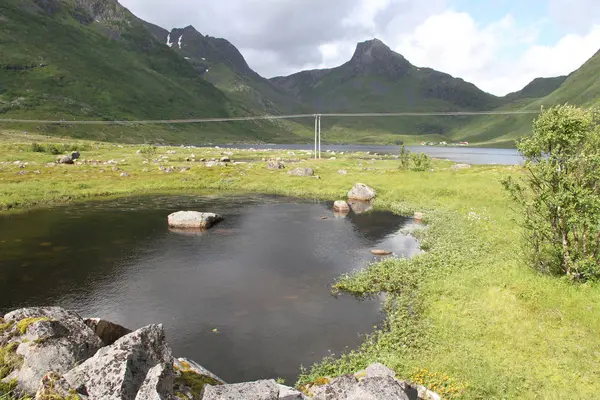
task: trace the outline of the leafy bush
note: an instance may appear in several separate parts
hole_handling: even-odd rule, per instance
[[[431,160],[426,154],[422,153],[419,154],[411,153],[403,144],[400,149],[399,156],[400,164],[399,168],[403,170],[421,171],[425,171],[431,168]]]
[[[526,249],[534,267],[543,272],[565,275],[578,280],[597,279],[600,275],[600,168],[600,131],[596,111],[583,109],[568,105],[563,105],[544,110],[533,123],[533,136],[522,139],[518,144],[518,150],[524,158],[525,176],[520,179],[506,178],[503,184],[522,211],[522,224],[526,233]]]
[[[157,150],[156,146],[148,145],[140,149],[140,154],[147,156],[151,156],[155,155]]]
[[[412,166],[409,168],[413,171],[425,171],[431,168],[431,161],[429,157],[424,153],[416,154],[412,153],[410,157],[410,162],[411,160]]]

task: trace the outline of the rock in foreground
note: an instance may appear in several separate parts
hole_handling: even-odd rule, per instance
[[[353,187],[348,194],[348,198],[354,200],[366,201],[370,201],[374,199],[376,195],[376,191],[372,188],[366,185],[361,183],[356,183]]]
[[[168,223],[169,227],[181,229],[209,229],[217,223],[223,220],[223,217],[217,214],[211,213],[206,213],[191,211],[179,211],[168,216]]]
[[[85,324],[83,319],[76,313],[56,307],[47,308],[27,308],[17,310],[5,315],[4,320],[9,328],[0,333],[0,347],[11,347],[15,348],[14,356],[16,361],[10,369],[6,381],[16,380],[19,390],[25,393],[35,393],[38,388],[43,377],[49,372],[65,373],[79,363],[94,355],[103,345],[102,341]],[[0,371],[6,366],[0,365]],[[0,326],[4,322],[0,318]]]

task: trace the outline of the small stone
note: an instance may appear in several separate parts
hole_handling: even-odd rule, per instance
[[[333,209],[336,212],[343,212],[347,213],[350,211],[350,207],[348,203],[346,201],[342,200],[339,200],[334,202]]]
[[[394,253],[386,250],[378,249],[373,249],[375,250],[371,250],[371,252],[373,255],[380,256],[385,256],[393,254]]]
[[[467,164],[456,164],[451,167],[454,170],[468,169],[471,168],[471,165]]]
[[[119,175],[122,177],[128,177],[130,176],[127,172],[123,172]]]
[[[349,173],[345,170],[340,170],[339,169],[338,174],[342,175],[346,175]]]
[[[413,218],[418,221],[422,221],[424,217],[424,213],[420,212],[415,212]]]
[[[226,156],[225,156],[221,158],[220,161],[221,162],[229,162],[231,161],[230,157]]]
[[[289,172],[289,175],[298,176],[314,176],[314,170],[311,168],[295,168]]]

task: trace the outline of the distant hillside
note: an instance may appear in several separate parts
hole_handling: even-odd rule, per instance
[[[413,65],[401,55],[393,51],[378,39],[358,43],[355,53],[350,61],[337,68],[301,72],[285,77],[277,77],[270,80],[302,102],[318,112],[404,112],[487,110],[495,108],[502,104],[502,100],[479,89],[474,85],[463,80],[429,68],[420,68]],[[377,130],[399,135],[446,135],[456,121],[449,118],[437,117],[373,119],[363,120],[333,120],[339,129],[349,128]]]
[[[508,110],[526,110],[539,111],[542,106],[547,107],[567,103],[583,106],[600,106],[600,50],[582,66],[566,78],[558,88],[547,95],[537,99],[523,99],[511,102],[500,109]],[[470,140],[474,142],[483,142],[502,143],[509,146],[517,139],[523,136],[531,134],[531,128],[535,115],[514,115],[512,116],[500,116],[475,118],[469,123],[457,129],[453,134],[453,138],[459,140]],[[555,80],[552,84],[556,84],[562,77]],[[548,80],[545,85],[551,86]]]
[[[140,20],[114,0],[3,0],[0,4],[0,118],[132,120],[137,119],[172,119],[248,115],[254,113],[244,103],[229,97],[203,78],[191,64],[155,37],[150,30],[159,30]],[[55,131],[75,136],[132,141],[146,140],[217,141],[236,139],[292,140],[295,135],[269,123],[258,122],[229,124],[126,127],[54,126],[26,127],[51,133]]]
[[[522,89],[518,91],[509,94],[504,97],[507,103],[525,99],[536,99],[544,97],[550,94],[554,91],[559,88],[568,77],[567,75],[563,76],[546,78],[536,78]]]

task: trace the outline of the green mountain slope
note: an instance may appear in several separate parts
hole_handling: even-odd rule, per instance
[[[546,78],[536,78],[522,89],[516,92],[510,93],[503,98],[508,102],[512,102],[525,99],[536,99],[544,97],[550,94],[560,87],[562,84],[569,76],[563,76]]]
[[[600,105],[600,50],[576,71],[570,74],[558,88],[547,95],[537,99],[521,99],[503,106],[500,110],[525,110],[538,111],[542,108],[560,104],[569,103],[577,105],[594,107]],[[484,117],[474,118],[471,122],[457,129],[452,136],[455,140],[465,140],[510,146],[519,138],[530,134],[532,124],[535,114],[531,115],[523,115]]]
[[[274,83],[284,89],[298,100],[308,105],[316,111],[325,113],[334,112],[416,112],[439,111],[465,111],[488,110],[499,106],[503,103],[502,99],[482,91],[472,84],[446,74],[427,68],[418,68],[380,41],[376,39],[359,43],[351,60],[342,66],[333,69],[306,71],[285,77],[277,77],[270,80]],[[404,117],[400,118],[339,119],[335,120],[326,119],[329,127],[332,123],[337,126],[332,129],[356,129],[391,133],[395,135],[445,135],[460,121],[450,117]]]
[[[147,24],[137,18],[115,0],[3,0],[0,4],[0,118],[131,120],[138,119],[171,119],[249,115],[254,112],[243,103],[229,97],[203,78],[192,65],[155,37]],[[127,127],[121,126],[48,126],[28,127],[52,133],[56,131],[74,136],[127,140],[204,141],[208,140],[219,141],[243,138],[269,140],[292,140],[296,136],[268,122],[250,123]]]

